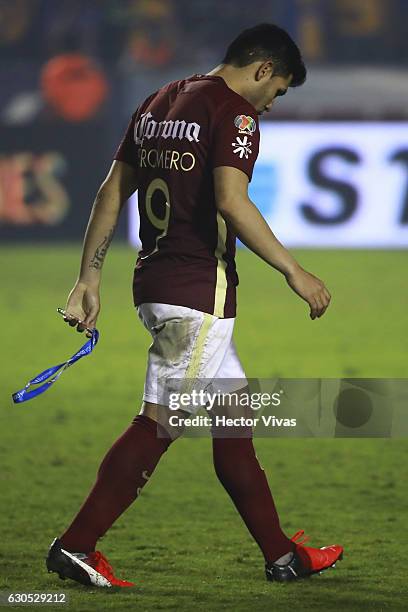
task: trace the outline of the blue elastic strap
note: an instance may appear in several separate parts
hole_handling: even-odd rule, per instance
[[[81,358],[91,353],[98,341],[99,337],[99,331],[95,328],[92,332],[92,337],[69,359],[62,363],[47,369],[30,380],[24,388],[12,394],[13,403],[21,403],[29,400],[43,393],[48,389],[58,380],[62,373]],[[44,383],[39,386],[29,391],[29,386],[39,384]]]

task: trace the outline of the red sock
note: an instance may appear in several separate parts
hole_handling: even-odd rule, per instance
[[[70,552],[89,552],[95,550],[96,541],[102,537],[115,521],[128,507],[136,498],[154,470],[161,456],[167,449],[170,443],[169,438],[157,438],[157,424],[154,420],[142,415],[135,417],[130,426],[113,445],[104,458],[99,469],[96,482],[88,497],[70,526],[61,538],[62,546]]]
[[[270,489],[264,472],[258,462],[251,438],[213,438],[213,454],[215,470],[219,479],[230,496],[249,531],[263,552],[266,562],[273,562],[294,549],[294,544],[281,530],[278,516]]]

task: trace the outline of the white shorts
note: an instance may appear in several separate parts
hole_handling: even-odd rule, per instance
[[[216,379],[218,388],[231,393],[240,389],[246,385],[245,373],[238,357],[233,340],[233,331],[235,318],[221,318],[186,307],[157,303],[142,303],[137,309],[139,317],[146,328],[151,334],[153,341],[149,348],[147,369],[143,397],[144,401],[163,405],[164,385],[169,379],[188,380],[205,379],[208,385],[208,379]],[[197,412],[199,407],[190,406],[182,409],[191,413]],[[167,392],[172,388],[166,383]]]

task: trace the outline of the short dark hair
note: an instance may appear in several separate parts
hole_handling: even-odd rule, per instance
[[[253,62],[272,59],[275,69],[274,76],[288,77],[291,73],[293,77],[290,87],[296,87],[302,85],[306,79],[306,69],[299,48],[287,32],[283,29],[274,24],[262,23],[240,33],[229,45],[222,63],[240,67],[246,66]]]

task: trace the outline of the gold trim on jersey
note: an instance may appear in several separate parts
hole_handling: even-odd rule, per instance
[[[226,251],[226,247],[227,227],[225,221],[219,212],[217,212],[217,219],[218,241],[217,247],[215,251],[215,255],[218,261],[217,270],[214,309],[213,314],[218,317],[224,318],[224,309],[226,300],[227,284],[226,270],[227,264],[222,256]]]

